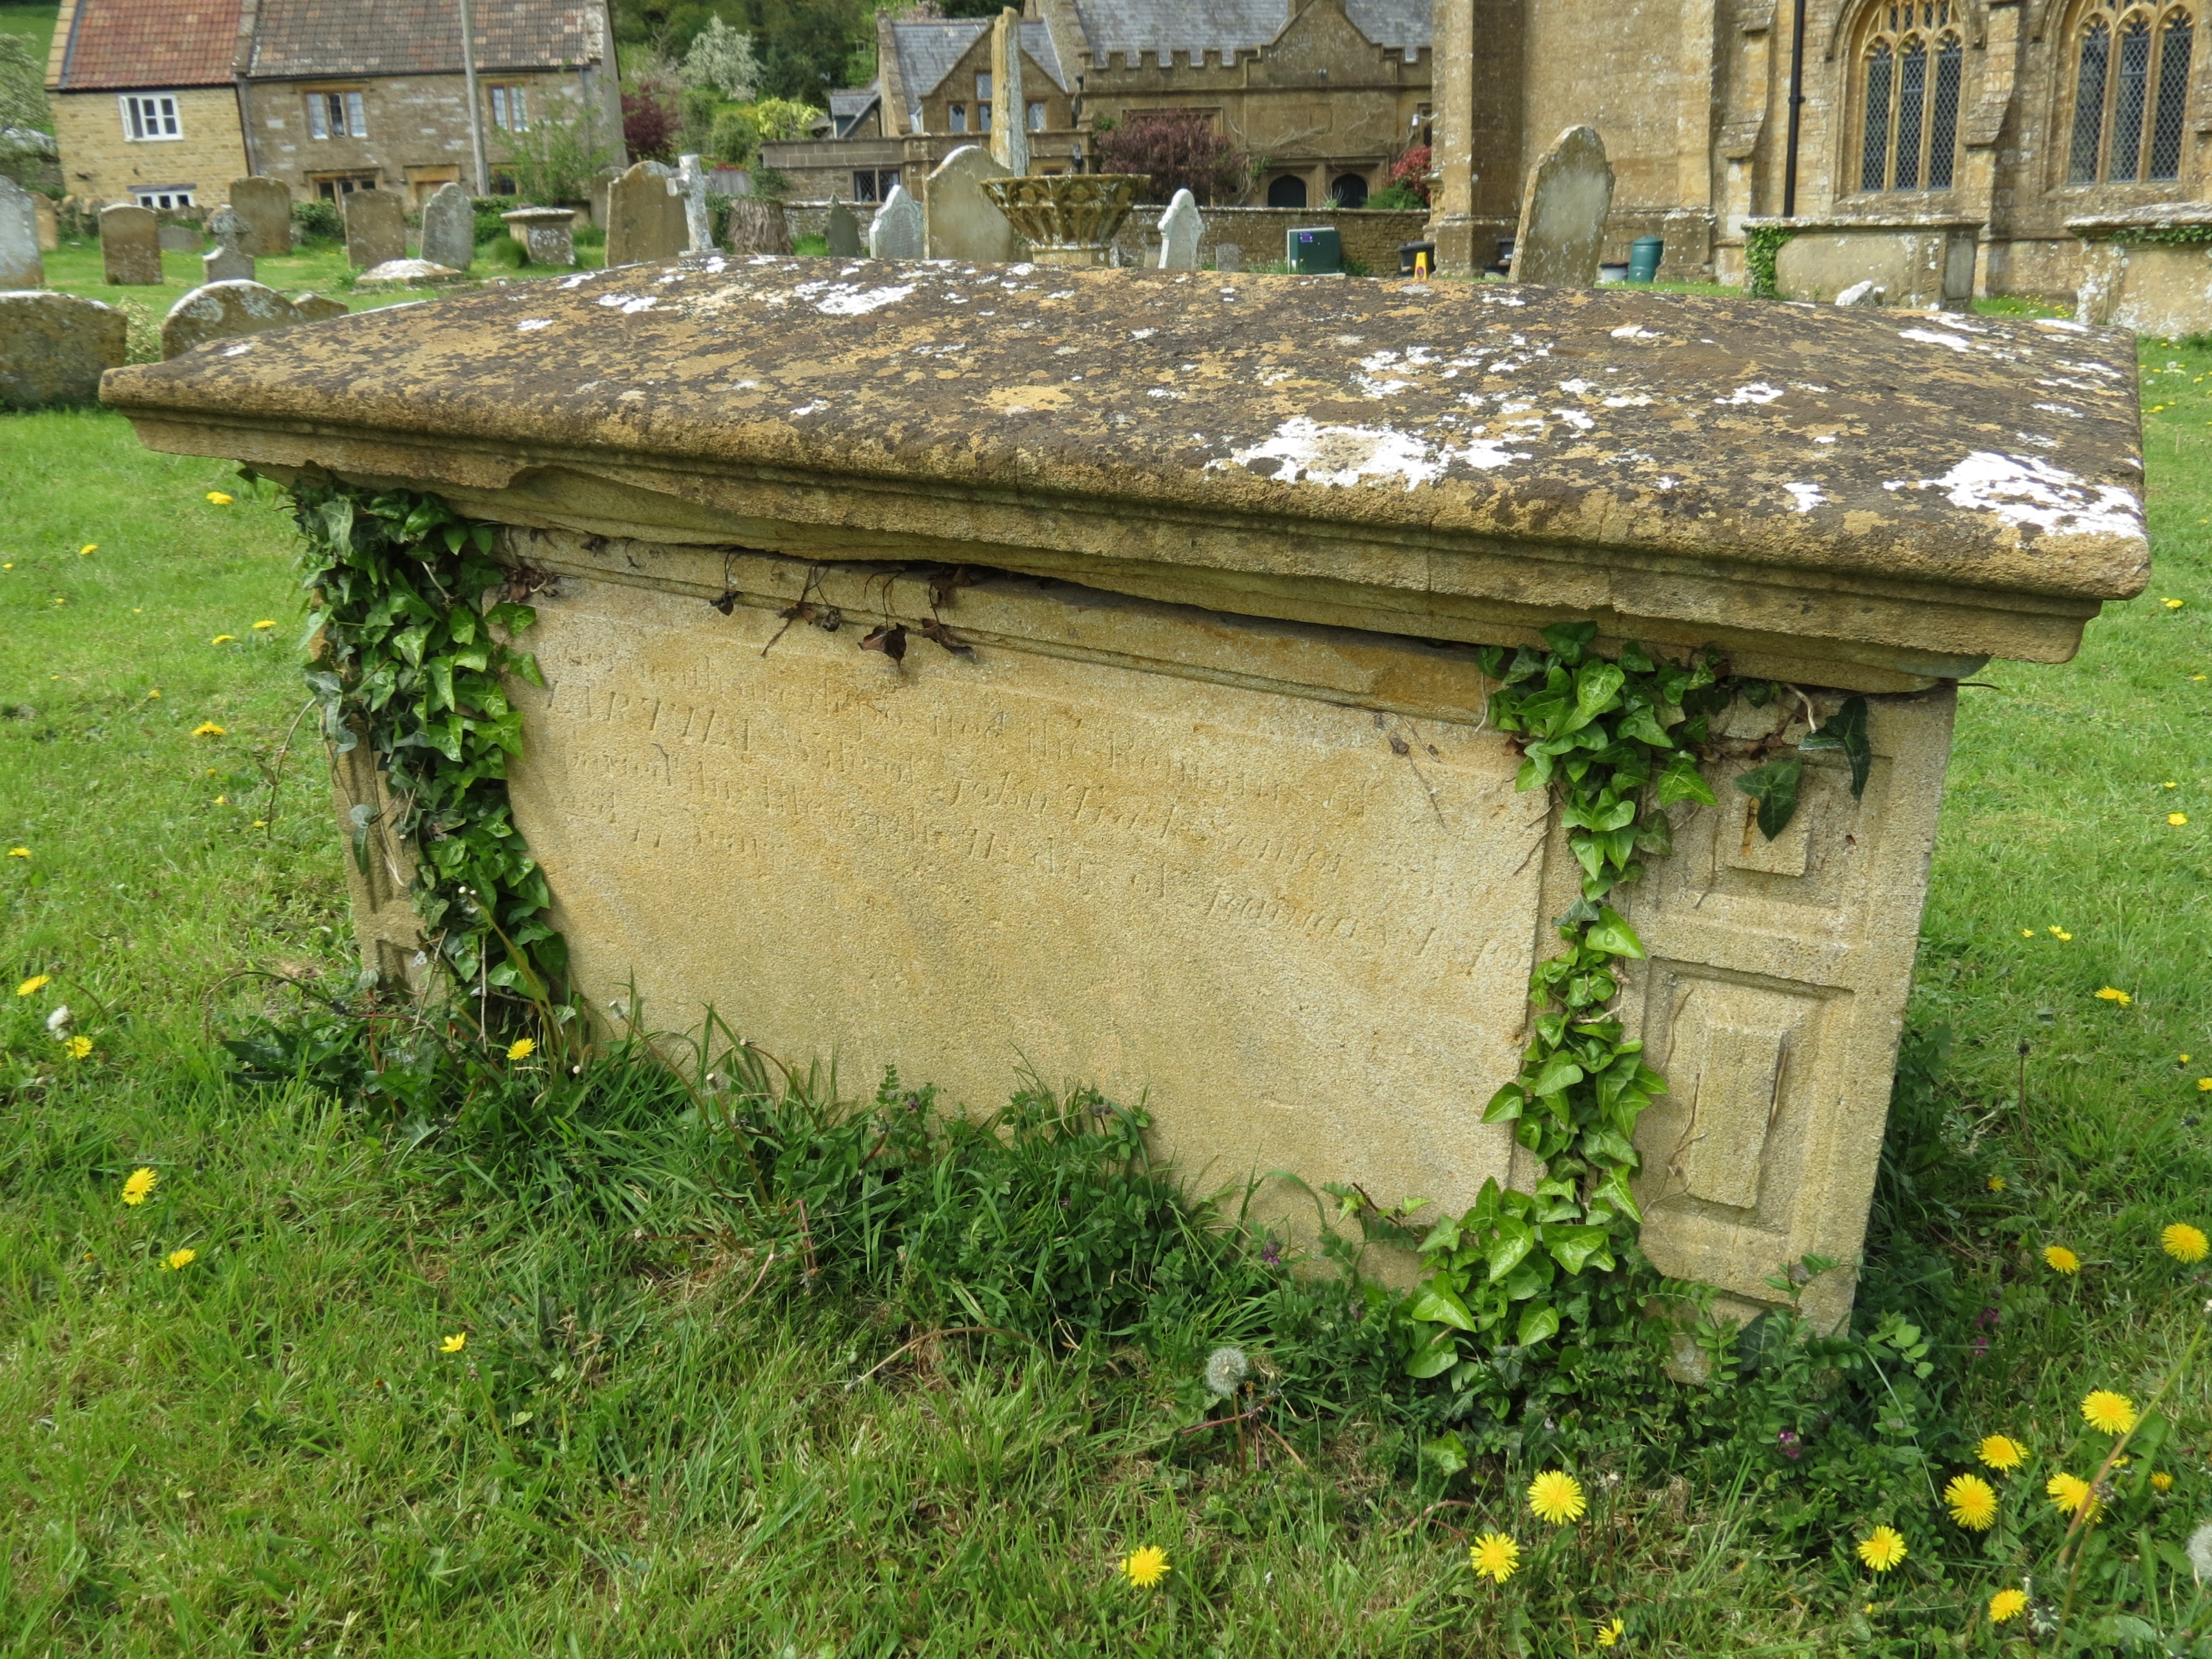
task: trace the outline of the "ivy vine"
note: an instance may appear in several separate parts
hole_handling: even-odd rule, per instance
[[[535,658],[507,642],[535,623],[526,584],[491,557],[495,527],[464,520],[436,495],[301,481],[289,487],[312,606],[307,682],[320,706],[323,735],[338,755],[367,740],[384,775],[389,816],[380,828],[413,849],[416,868],[410,895],[430,948],[487,1016],[493,992],[549,1008],[566,973],[566,944],[547,919],[551,895],[512,818],[506,766],[523,751],[521,714],[507,697],[507,676],[544,685]],[[366,802],[351,807],[352,856],[365,872],[380,809]]]
[[[1656,658],[1632,641],[1610,661],[1590,652],[1597,625],[1583,622],[1545,629],[1546,651],[1485,649],[1482,671],[1498,685],[1488,702],[1492,721],[1515,738],[1523,758],[1516,786],[1550,790],[1581,876],[1581,896],[1557,924],[1567,948],[1537,966],[1530,984],[1531,1036],[1518,1076],[1492,1096],[1482,1121],[1513,1124],[1515,1139],[1542,1165],[1542,1176],[1528,1194],[1487,1182],[1470,1210],[1437,1223],[1419,1243],[1424,1273],[1412,1304],[1407,1373],[1477,1394],[1498,1391],[1501,1350],[1540,1354],[1559,1343],[1605,1340],[1636,1326],[1651,1274],[1637,1246],[1642,1216],[1629,1185],[1641,1162],[1632,1143],[1638,1118],[1667,1085],[1608,1008],[1620,990],[1620,962],[1645,957],[1642,942],[1607,896],[1644,874],[1643,859],[1673,850],[1668,807],[1681,802],[1716,805],[1699,760],[1717,744],[1711,722],[1737,697],[1760,707],[1781,692],[1774,682],[1733,676],[1711,647],[1680,663]],[[1736,778],[1735,786],[1754,801],[1762,835],[1778,836],[1796,811],[1804,763],[1802,753],[1788,753]],[[1870,763],[1865,699],[1854,696],[1798,747],[1844,751],[1855,796],[1863,791]]]
[[[1777,260],[1780,248],[1798,233],[1792,228],[1772,224],[1747,227],[1745,233],[1745,252],[1749,298],[1773,299],[1778,297]]]

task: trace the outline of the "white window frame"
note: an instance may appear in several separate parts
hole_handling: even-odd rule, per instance
[[[528,91],[526,85],[513,83],[495,83],[489,88],[492,124],[498,130],[512,132],[529,131]]]
[[[118,106],[125,142],[160,142],[179,141],[184,137],[177,94],[171,93],[131,93],[118,95]]]
[[[1033,100],[1027,104],[1027,125],[1030,131],[1041,132],[1046,129],[1047,115],[1047,104],[1042,100]]]
[[[308,136],[319,141],[333,137],[364,139],[368,137],[363,94],[358,90],[338,88],[320,88],[307,91],[305,97]],[[333,125],[330,101],[333,99],[337,100],[345,123],[342,129]]]
[[[196,186],[176,186],[159,187],[131,186],[131,191],[135,205],[156,211],[195,207]]]

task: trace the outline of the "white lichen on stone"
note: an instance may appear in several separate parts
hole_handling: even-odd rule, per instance
[[[915,291],[916,284],[893,284],[863,289],[854,284],[820,285],[827,289],[814,300],[814,308],[823,314],[833,316],[859,316],[877,311],[907,298]],[[803,285],[799,293],[817,285]]]
[[[1528,457],[1510,450],[1499,441],[1480,437],[1459,445],[1433,443],[1394,428],[1320,424],[1307,416],[1297,416],[1281,422],[1264,442],[1233,451],[1228,459],[1208,462],[1208,471],[1236,467],[1255,470],[1268,460],[1279,463],[1272,475],[1278,483],[1310,482],[1333,487],[1398,483],[1409,490],[1437,482],[1455,462],[1486,471],[1503,467]]]
[[[2051,534],[2084,534],[2141,538],[2143,522],[2140,503],[2130,491],[2110,485],[2091,485],[2074,474],[2040,459],[1976,450],[1938,478],[1886,481],[1885,490],[1940,489],[1952,505],[1966,510],[1990,513],[2012,525]]]
[[[1716,404],[1729,405],[1761,405],[1773,403],[1784,395],[1784,389],[1762,382],[1753,382],[1736,388],[1729,398],[1713,399]]]
[[[535,331],[552,325],[552,319],[541,318],[522,319],[515,325],[516,331],[524,332]]]
[[[1926,329],[1906,329],[1899,331],[1901,338],[1943,345],[1955,351],[1963,353],[1972,349],[1972,342],[1958,335],[1941,332]]]
[[[1796,511],[1801,514],[1810,513],[1814,507],[1828,499],[1816,483],[1791,482],[1782,486],[1795,500]]]

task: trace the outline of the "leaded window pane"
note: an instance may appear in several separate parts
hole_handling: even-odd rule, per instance
[[[1887,182],[1893,65],[1892,53],[1887,45],[1881,45],[1870,54],[1866,72],[1866,92],[1861,190],[1881,191]]]
[[[2112,180],[2133,180],[2138,178],[2148,90],[2151,35],[2148,23],[2139,16],[2125,24],[2121,31],[2112,132],[2105,177]]]
[[[2097,176],[2100,144],[2103,124],[2106,76],[2110,59],[2111,33],[2100,19],[2083,33],[2079,64],[2069,170],[2070,183],[2093,183]]]
[[[1911,191],[1919,185],[1923,117],[1928,58],[1923,43],[1916,40],[1907,44],[1899,58],[1899,108],[1896,145],[1897,149],[1894,188]]]
[[[2148,177],[2158,181],[2178,179],[2183,140],[2185,112],[2193,40],[2193,26],[2186,13],[2171,14],[2160,41],[2157,99],[2152,138]]]
[[[1929,188],[1937,190],[1952,187],[1962,69],[1962,47],[1960,40],[1954,37],[1944,40],[1937,54],[1928,167]]]

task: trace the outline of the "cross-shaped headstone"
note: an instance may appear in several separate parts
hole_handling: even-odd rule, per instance
[[[226,204],[210,218],[205,228],[218,245],[203,256],[204,283],[254,279],[256,267],[253,258],[241,250],[240,245],[251,228],[246,218]]]
[[[677,185],[684,199],[690,252],[714,252],[707,179],[699,154],[689,154],[680,156]]]

